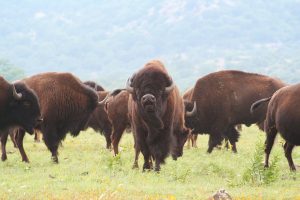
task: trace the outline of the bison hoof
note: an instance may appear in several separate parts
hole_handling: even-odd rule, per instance
[[[265,163],[264,168],[269,168],[269,166],[270,165],[266,164]]]
[[[58,164],[58,157],[56,156],[54,156],[50,159],[52,159],[53,163]]]
[[[132,167],[132,169],[138,169],[139,167],[137,163],[134,163]]]
[[[29,163],[29,162],[28,158],[24,158],[23,157],[22,162]]]
[[[7,156],[6,155],[2,155],[1,159],[2,161],[6,161],[7,160]]]

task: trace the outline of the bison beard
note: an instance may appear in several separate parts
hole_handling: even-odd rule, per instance
[[[167,157],[174,145],[177,146],[177,143],[173,144],[174,132],[179,132],[186,135],[182,138],[186,140],[187,132],[184,126],[184,118],[183,113],[176,110],[177,109],[183,110],[183,103],[177,88],[169,77],[166,70],[161,62],[157,61],[150,62],[130,79],[127,84],[127,91],[131,93],[132,97],[129,101],[130,114],[131,118],[135,141],[136,157],[140,149],[144,157],[144,164],[143,169],[151,169],[150,158],[151,156],[155,161],[155,170],[160,171],[160,164],[164,162],[165,158]]]
[[[72,136],[77,136],[81,130],[85,128],[91,114],[98,105],[98,96],[94,90],[83,84],[80,80],[69,73],[57,73],[52,72],[48,73],[43,73],[27,78],[23,80],[29,87],[35,91],[40,100],[41,112],[44,119],[43,123],[37,128],[40,129],[43,134],[43,138],[46,145],[51,152],[53,161],[58,163],[58,153],[57,151],[60,143],[66,136],[67,132],[70,132]],[[17,135],[16,139],[19,149],[22,144],[25,132],[23,129],[20,129]],[[22,155],[23,161],[29,161],[22,147]]]

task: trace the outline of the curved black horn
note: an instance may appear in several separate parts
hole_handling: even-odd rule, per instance
[[[197,112],[197,108],[196,101],[194,101],[194,105],[192,111],[189,112],[189,111],[186,112],[186,116],[190,117],[194,116]]]
[[[172,79],[171,80],[171,85],[165,88],[165,91],[167,94],[171,92],[175,87],[175,85]]]
[[[17,93],[16,89],[15,88],[14,84],[12,84],[13,96],[16,100],[20,100],[22,98],[22,94],[21,93]]]

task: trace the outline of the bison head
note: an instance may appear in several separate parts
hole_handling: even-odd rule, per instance
[[[8,124],[20,126],[25,129],[28,133],[33,134],[34,130],[34,129],[38,124],[42,122],[41,114],[39,105],[38,98],[34,92],[34,91],[28,88],[24,83],[18,82],[12,85],[11,85],[9,103],[6,112],[6,117],[8,121]]]
[[[179,132],[174,131],[173,139],[172,150],[172,158],[175,160],[177,160],[177,158],[182,156],[183,155],[183,151],[184,145],[186,142],[188,137],[189,131],[189,129],[186,129],[185,127],[185,129]]]
[[[167,99],[169,95],[175,86],[172,80],[166,74],[159,71],[152,71],[151,73],[147,73],[135,74],[132,78],[128,79],[126,86],[127,91],[132,94],[133,100],[137,103],[139,112],[146,122],[148,122],[153,126],[162,129],[164,125],[161,119],[167,108]]]

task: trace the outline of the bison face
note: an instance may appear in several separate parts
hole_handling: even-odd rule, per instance
[[[22,83],[15,83],[13,87],[7,112],[7,117],[11,124],[15,125],[20,126],[25,129],[28,133],[33,134],[34,130],[34,129],[38,124],[42,122],[42,121],[39,104],[38,99],[35,93],[24,84]]]
[[[174,132],[173,140],[172,157],[175,160],[177,160],[177,158],[182,156],[183,154],[183,149],[184,145],[186,142],[188,137],[189,131],[188,129],[184,129],[183,131],[179,132]]]
[[[151,123],[151,125],[157,128],[163,128],[163,123],[161,119],[167,108],[167,99],[170,93],[175,87],[173,83],[166,74],[158,73],[154,73],[150,74],[134,75],[134,77],[128,80],[126,88],[132,95],[133,100],[135,101],[138,107],[138,111],[145,121]]]

